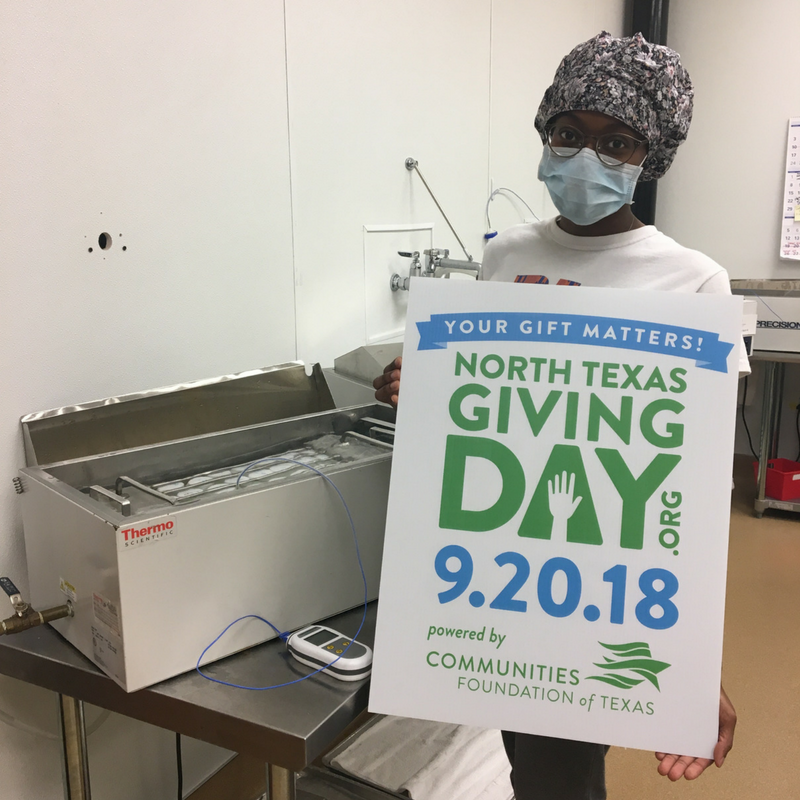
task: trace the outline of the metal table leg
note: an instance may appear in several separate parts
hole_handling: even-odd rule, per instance
[[[758,493],[754,504],[756,516],[761,519],[764,511],[771,505],[765,501],[767,466],[768,461],[777,457],[780,429],[780,420],[782,408],[782,400],[785,371],[785,364],[781,362],[765,362],[760,449],[760,458],[758,472]]]
[[[296,800],[296,780],[297,776],[294,771],[271,764],[267,764],[267,800]]]
[[[91,793],[83,701],[59,693],[59,718],[62,743],[62,760],[64,783],[65,800],[91,800]]]

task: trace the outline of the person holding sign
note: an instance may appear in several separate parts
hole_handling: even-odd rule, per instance
[[[544,145],[538,176],[544,182],[559,213],[555,219],[512,227],[490,242],[485,251],[480,279],[493,281],[731,294],[727,272],[706,255],[683,247],[651,226],[642,224],[630,208],[637,181],[656,180],[666,173],[680,144],[685,140],[692,116],[693,87],[676,51],[649,43],[640,35],[618,39],[604,32],[578,46],[563,59],[539,107],[534,123]],[[517,800],[573,800],[606,798],[604,767],[606,746],[504,731],[503,737],[512,768],[512,780]],[[713,760],[657,753],[659,773],[673,780],[698,778]],[[720,767],[732,745],[737,713],[721,688],[718,738],[713,761]],[[403,359],[397,358],[373,381],[377,400],[398,405]],[[739,372],[750,372],[742,347]]]

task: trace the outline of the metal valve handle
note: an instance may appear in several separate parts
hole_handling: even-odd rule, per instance
[[[6,593],[10,598],[16,595],[20,595],[21,594],[17,588],[13,583],[8,577],[0,577],[0,586]]]
[[[8,596],[17,615],[22,617],[28,608],[28,604],[23,599],[20,591],[8,577],[0,577],[0,585]]]
[[[68,604],[47,609],[41,612],[33,610],[29,604],[24,601],[18,589],[8,577],[0,577],[0,585],[9,597],[14,608],[16,615],[4,620],[0,620],[0,635],[18,633],[24,630],[69,616],[73,616],[72,604]]]
[[[408,277],[403,277],[395,272],[390,279],[390,287],[393,292],[400,290],[405,291],[409,290],[410,278],[421,274],[422,270],[419,251],[398,251],[399,256],[412,259]]]

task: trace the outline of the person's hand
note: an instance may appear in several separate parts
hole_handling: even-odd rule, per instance
[[[383,374],[377,377],[373,382],[373,386],[376,390],[375,397],[378,401],[390,404],[396,408],[398,403],[402,363],[402,357],[398,357],[385,367]]]
[[[735,710],[724,689],[720,686],[719,736],[714,751],[714,759],[697,758],[660,753],[655,754],[659,761],[658,772],[673,781],[677,781],[682,777],[688,780],[693,780],[698,777],[714,762],[718,768],[722,766],[727,755],[733,745],[734,730],[736,725],[737,718]]]

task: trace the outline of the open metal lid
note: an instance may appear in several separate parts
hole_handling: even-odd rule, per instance
[[[362,382],[371,387],[374,379],[383,373],[384,367],[403,353],[403,342],[393,342],[361,346],[334,360],[334,368],[337,373]]]
[[[335,405],[320,366],[315,363],[309,376],[302,362],[290,362],[275,366],[155,389],[26,415],[21,420],[27,466],[43,465],[264,423],[334,409]]]

